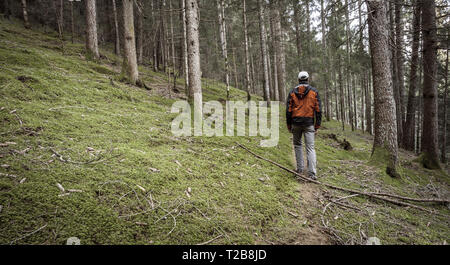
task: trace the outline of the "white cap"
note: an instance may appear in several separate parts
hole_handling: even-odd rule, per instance
[[[305,71],[301,71],[298,75],[298,79],[301,80],[308,80],[309,76],[309,74]]]

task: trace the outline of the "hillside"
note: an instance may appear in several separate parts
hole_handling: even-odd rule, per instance
[[[378,237],[383,244],[443,244],[449,240],[449,208],[443,205],[423,206],[440,213],[433,214],[359,196],[344,198],[348,194],[297,180],[295,176],[253,156],[238,146],[237,141],[257,153],[293,169],[291,136],[285,128],[283,107],[280,108],[280,140],[278,146],[271,148],[259,147],[260,137],[174,137],[170,130],[170,123],[176,115],[170,112],[173,101],[184,98],[183,79],[177,79],[179,93],[167,93],[167,76],[144,67],[139,68],[141,78],[152,90],[135,87],[120,81],[120,60],[105,47],[101,61],[97,63],[84,59],[84,43],[66,44],[62,49],[55,33],[45,33],[39,29],[25,30],[20,23],[0,20],[0,206],[0,244],[64,244],[69,237],[79,237],[82,244],[196,244],[200,243],[231,244],[362,244],[369,237]],[[422,169],[412,153],[401,152],[402,179],[391,179],[370,157],[372,137],[360,131],[353,132],[348,128],[342,133],[339,122],[325,122],[316,139],[319,180],[338,186],[375,192],[379,191],[420,198],[449,198],[449,173]],[[216,81],[203,79],[203,100],[225,100],[225,85]],[[349,141],[353,147],[352,151],[343,150],[329,134]],[[232,87],[230,99],[246,101],[246,93]],[[329,203],[340,196],[342,204]]]

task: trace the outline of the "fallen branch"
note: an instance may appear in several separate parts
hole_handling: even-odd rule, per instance
[[[398,201],[384,197],[389,197],[418,202],[427,202],[446,203],[450,203],[450,200],[426,199],[420,199],[405,197],[400,196],[386,193],[369,193],[365,192],[336,186],[308,178],[299,173],[271,160],[261,156],[255,153],[246,147],[236,142],[238,146],[242,148],[250,153],[256,157],[263,160],[275,165],[282,169],[291,173],[299,177],[298,178],[307,182],[311,182],[316,184],[321,185],[334,189],[347,192],[361,195],[377,199],[386,201],[397,205],[410,207],[434,214],[438,214],[435,211],[429,210],[419,206],[405,202]]]

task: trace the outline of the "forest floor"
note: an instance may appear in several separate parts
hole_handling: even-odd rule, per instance
[[[438,215],[359,196],[350,197],[345,193],[297,180],[295,176],[253,156],[238,146],[237,141],[257,153],[290,168],[294,168],[290,133],[285,129],[283,107],[280,108],[280,141],[276,147],[264,148],[259,146],[260,137],[176,137],[171,134],[170,123],[177,114],[171,113],[172,102],[183,97],[183,79],[176,80],[179,93],[167,93],[167,75],[153,72],[146,66],[139,67],[141,79],[152,89],[147,90],[121,82],[119,67],[122,61],[105,48],[100,62],[87,61],[84,57],[84,43],[66,43],[63,49],[56,35],[39,29],[24,30],[20,22],[0,21],[0,244],[64,244],[69,237],[79,237],[82,244],[258,244],[364,244],[368,237],[378,237],[382,244],[446,244],[450,237],[448,205],[416,204],[435,210]],[[411,152],[401,152],[401,178],[391,179],[376,161],[369,160],[373,137],[361,131],[342,130],[338,121],[325,122],[316,139],[319,180],[333,185],[368,191],[382,191],[410,197],[449,198],[449,172],[424,170]],[[203,79],[203,99],[225,101],[225,85],[216,81]],[[247,93],[231,87],[231,99],[245,101]],[[354,149],[346,151],[330,136],[334,133],[339,140],[347,139]],[[340,204],[330,202],[340,198]]]

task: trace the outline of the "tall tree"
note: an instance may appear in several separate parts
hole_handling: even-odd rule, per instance
[[[422,17],[423,51],[423,72],[424,76],[423,93],[423,130],[421,142],[422,148],[422,162],[425,168],[436,169],[440,168],[438,150],[438,115],[437,92],[437,38],[435,0],[422,1]]]
[[[346,82],[348,103],[348,107],[349,123],[350,121],[352,131],[354,131],[354,121],[353,117],[352,100],[351,101],[352,96],[351,89],[352,89],[351,84],[351,68],[350,55],[351,51],[350,34],[350,18],[349,20],[350,6],[347,0],[345,0],[345,10],[346,24],[345,22],[346,28],[346,63],[347,67],[346,72]]]
[[[328,58],[327,53],[328,49],[327,48],[325,30],[326,25],[325,24],[325,13],[324,0],[321,0],[321,22],[322,44],[322,65],[323,83],[325,90],[324,96],[325,108],[325,115],[328,122],[330,120],[328,90],[328,74],[326,62],[327,58]]]
[[[189,93],[190,90],[188,88],[189,83],[188,64],[187,40],[186,20],[186,9],[185,4],[186,4],[185,0],[179,0],[181,1],[182,13],[182,18],[183,38],[183,56],[184,68],[183,66],[184,71],[185,85],[186,96],[189,98],[191,97]]]
[[[406,120],[405,122],[403,140],[403,148],[407,150],[413,151],[415,143],[415,117],[417,101],[416,98],[417,90],[419,81],[417,77],[417,70],[419,62],[419,49],[420,27],[420,14],[421,10],[417,0],[415,2],[413,19],[412,36],[412,40],[411,61],[410,65],[409,86],[408,99]]]
[[[403,0],[396,0],[395,7],[395,38],[396,60],[396,68],[397,66],[396,74],[398,97],[396,105],[397,115],[397,119],[398,127],[397,125],[398,140],[400,145],[402,145],[403,137],[403,128],[404,112],[405,104],[403,103],[404,99],[404,72],[403,61],[404,63],[403,54],[403,33],[402,12]]]
[[[73,1],[70,1],[70,7],[71,23],[71,40],[72,44],[74,43],[75,27],[74,18],[73,5]]]
[[[97,29],[96,6],[96,1],[94,0],[85,0],[86,16],[86,46],[88,57],[88,58],[99,59],[98,41],[97,33]]]
[[[21,0],[22,11],[23,15],[24,23],[24,27],[28,29],[31,28],[28,17],[27,4],[26,0]]]
[[[114,0],[112,0],[113,13],[114,21],[114,31],[115,35],[114,50],[116,55],[120,55],[120,43],[119,26],[118,21],[117,10],[116,1]]]
[[[122,0],[123,4],[124,41],[124,59],[122,69],[123,74],[125,74],[131,84],[138,84],[139,80],[139,76],[137,64],[134,23],[133,6],[134,0]]]
[[[143,41],[144,35],[144,29],[143,25],[144,13],[144,1],[140,0],[141,1],[136,2],[137,10],[138,11],[137,18],[137,53],[138,63],[142,65],[143,59],[143,47],[144,39]]]
[[[59,36],[60,40],[64,39],[63,38],[64,19],[63,16],[64,12],[63,11],[64,1],[62,0],[54,0],[53,2],[55,13],[56,22]]]
[[[195,93],[199,93],[201,98],[201,76],[200,59],[199,40],[198,27],[199,23],[198,18],[198,5],[197,0],[186,0],[186,21],[188,50],[189,88],[191,97],[195,97]]]
[[[447,153],[446,149],[447,141],[447,102],[448,82],[448,78],[449,54],[449,50],[448,48],[446,52],[446,56],[445,77],[445,87],[443,99],[444,110],[443,119],[443,129],[441,147],[441,162],[446,164],[447,160],[446,153]]]
[[[229,64],[228,60],[227,41],[226,26],[225,13],[225,4],[224,0],[216,0],[217,2],[218,17],[219,23],[219,32],[223,61],[224,59],[225,73],[225,79],[226,87],[227,99],[229,99],[230,80],[229,73]]]
[[[282,6],[282,2],[279,0],[272,1],[272,8],[274,16],[274,31],[275,45],[274,49],[277,50],[277,62],[273,62],[277,64],[277,79],[279,95],[283,101],[287,98],[286,93],[286,69],[285,52],[283,40],[283,29],[281,25],[280,6]],[[275,100],[279,100],[276,97]]]
[[[247,95],[247,100],[250,100],[250,91],[251,87],[250,78],[250,62],[249,57],[248,36],[247,24],[246,7],[246,0],[242,0],[243,8],[243,24],[244,34],[245,54],[245,84]]]
[[[190,95],[193,96],[194,102],[194,122],[198,122],[198,117],[202,118],[202,98],[201,77],[200,56],[199,39],[198,28],[199,24],[198,11],[198,5],[197,0],[186,0],[187,35],[188,41],[187,40],[188,46],[189,81],[189,85]],[[194,130],[194,135],[196,135],[195,128]]]
[[[268,102],[270,102],[269,81],[268,71],[267,58],[266,37],[265,23],[264,14],[264,8],[262,0],[257,0],[258,5],[259,25],[260,37],[261,55],[261,59],[263,66],[263,92],[264,100]]]
[[[372,134],[372,110],[370,84],[370,75],[366,72],[364,76],[365,80],[365,108],[366,114],[365,112],[366,124],[366,131]]]
[[[296,44],[297,55],[298,57],[296,61],[297,61],[298,69],[296,70],[301,71],[302,69],[302,39],[300,26],[301,24],[301,18],[302,18],[300,9],[302,5],[299,4],[299,0],[292,0],[292,2],[294,10],[294,20],[293,18],[295,30]]]
[[[386,13],[386,7],[383,1],[375,0],[377,1],[366,0],[368,11],[369,39],[371,55],[375,111],[375,135],[372,153],[372,157],[387,164],[386,173],[391,176],[397,176],[398,151],[396,118],[395,105],[393,97],[391,69],[389,52],[388,25]]]

